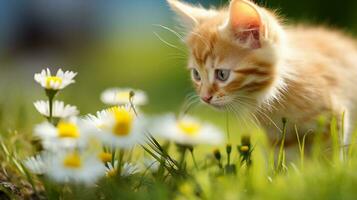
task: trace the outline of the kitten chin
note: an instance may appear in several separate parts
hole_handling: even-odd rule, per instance
[[[222,104],[206,104],[208,105],[212,108],[218,111],[225,111],[226,109],[226,107],[227,103],[226,105]]]
[[[202,99],[201,102],[201,103],[214,109],[218,111],[225,110],[225,109],[228,104],[229,103],[216,103],[212,102],[208,103],[203,101]]]

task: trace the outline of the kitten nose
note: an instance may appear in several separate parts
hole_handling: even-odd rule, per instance
[[[212,101],[213,96],[211,95],[206,95],[208,96],[203,96],[202,99],[204,102],[209,103],[210,103],[211,99]]]

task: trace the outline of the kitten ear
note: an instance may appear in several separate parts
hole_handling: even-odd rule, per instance
[[[204,9],[203,7],[194,6],[177,0],[167,0],[172,10],[176,12],[180,18],[181,21],[186,28],[190,30],[197,25],[203,20],[210,17],[215,16],[216,12],[217,11]]]
[[[260,8],[253,3],[248,0],[232,0],[230,4],[229,11],[229,17],[225,24],[220,28],[223,32],[234,40],[238,42],[239,44],[252,49],[257,49],[261,47],[261,40],[265,35],[265,29]]]

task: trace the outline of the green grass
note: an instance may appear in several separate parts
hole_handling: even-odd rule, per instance
[[[61,185],[53,183],[45,177],[38,177],[29,173],[21,165],[23,160],[39,151],[40,145],[32,135],[33,126],[43,120],[32,106],[32,102],[38,99],[45,99],[42,92],[29,75],[25,76],[9,70],[10,84],[16,76],[17,84],[3,90],[4,95],[0,98],[0,165],[0,199],[6,196],[20,199],[31,196],[53,199],[199,199],[347,199],[355,199],[357,192],[355,188],[357,181],[357,159],[356,148],[353,144],[346,153],[348,157],[343,163],[340,159],[339,130],[337,130],[337,120],[333,120],[329,131],[333,139],[331,144],[322,143],[320,137],[324,130],[320,128],[316,130],[313,144],[305,144],[304,137],[300,138],[298,147],[293,150],[285,149],[281,141],[271,148],[263,131],[256,128],[247,128],[232,115],[227,116],[225,112],[218,112],[204,106],[197,106],[190,110],[189,114],[197,116],[218,126],[230,136],[228,142],[232,147],[229,166],[225,145],[219,146],[198,146],[194,148],[195,166],[190,152],[186,152],[185,162],[179,170],[174,172],[164,169],[157,174],[146,171],[127,178],[101,179],[96,186],[88,187],[81,185]],[[184,62],[164,57],[178,52],[165,48],[160,42],[148,46],[156,47],[145,49],[141,43],[136,46],[126,44],[114,45],[95,51],[76,62],[79,67],[79,75],[76,79],[77,83],[59,95],[58,99],[70,104],[78,105],[82,115],[102,109],[98,96],[103,89],[113,86],[130,86],[147,90],[151,103],[142,109],[149,114],[159,114],[165,111],[179,112],[185,97],[191,91],[188,75],[183,66]],[[249,157],[251,164],[247,167],[248,156],[242,156],[238,149],[242,144],[241,140],[244,135],[251,135],[251,153]],[[124,160],[141,161],[143,155],[150,156],[140,146],[132,153],[126,152]],[[172,159],[180,161],[180,154],[173,143],[168,147],[168,153]],[[322,118],[315,123],[322,127],[329,122]],[[218,149],[222,159],[218,162],[213,155]],[[134,56],[140,51],[142,56],[140,60]],[[298,155],[290,159],[290,154]],[[106,67],[99,70],[97,66]],[[161,145],[167,144],[160,140]],[[149,146],[147,150],[154,151]],[[279,124],[283,129],[283,123]],[[297,134],[289,132],[285,134]]]
[[[34,139],[32,132],[34,125],[43,120],[32,106],[32,102],[38,99],[45,99],[43,93],[30,77],[20,79],[19,83],[8,96],[3,96],[0,105],[0,159],[1,163],[0,176],[0,199],[4,196],[21,199],[26,196],[46,197],[52,199],[97,199],[101,198],[110,199],[266,199],[352,199],[357,195],[355,188],[357,180],[357,161],[356,148],[353,144],[346,153],[349,157],[342,163],[340,159],[339,130],[337,130],[337,120],[333,120],[329,131],[334,141],[330,144],[323,144],[319,137],[324,130],[320,128],[316,130],[313,144],[305,144],[305,138],[299,138],[300,145],[295,150],[286,150],[279,142],[275,148],[269,146],[264,131],[254,128],[247,128],[232,115],[227,116],[225,112],[218,112],[204,106],[197,106],[190,110],[189,114],[197,116],[218,126],[229,135],[228,143],[232,145],[230,160],[230,165],[226,166],[227,160],[226,145],[218,146],[196,146],[194,152],[197,168],[193,162],[190,152],[186,153],[185,164],[177,173],[171,173],[166,169],[162,169],[159,175],[146,171],[128,178],[101,179],[95,187],[87,187],[79,185],[58,185],[43,177],[30,174],[21,165],[23,160],[39,151],[40,147],[39,142]],[[106,70],[98,70],[93,66],[101,64],[95,63],[89,66],[87,70],[79,70],[79,75],[76,83],[58,96],[59,99],[78,106],[82,115],[104,108],[98,97],[102,89],[112,86],[131,86],[147,90],[151,103],[142,109],[149,114],[159,114],[165,111],[179,112],[184,96],[191,91],[187,75],[181,63],[168,62],[160,65],[161,71],[143,67],[135,69],[125,68],[110,68]],[[238,150],[238,146],[242,145],[241,138],[245,135],[250,135],[252,152],[249,156],[251,164],[248,168],[245,162],[241,163],[243,157]],[[143,155],[150,156],[141,147],[137,147],[132,156],[128,151],[123,159],[127,160],[140,161]],[[180,160],[180,154],[172,143],[167,151],[174,160]],[[221,168],[213,153],[217,148],[221,155]],[[315,122],[321,127],[328,123],[323,117]],[[145,69],[146,71],[132,75],[127,75],[129,71]],[[33,82],[29,91],[24,90],[25,85]],[[159,81],[152,81],[152,77],[160,77]],[[93,79],[93,74],[97,74],[98,80]],[[289,159],[290,154],[299,155]],[[163,141],[159,141],[161,145],[167,144]],[[283,123],[279,124],[283,129]],[[289,132],[285,134],[297,134]]]
[[[240,147],[247,145],[247,138],[241,143],[241,136],[249,131],[242,128],[243,126],[235,123],[233,116],[229,116],[228,129],[231,137],[228,143],[232,146],[228,150],[230,155],[229,164],[225,145],[217,147],[207,146],[196,146],[193,151],[196,165],[193,161],[193,157],[188,150],[185,157],[176,169],[164,168],[153,174],[148,170],[126,178],[118,177],[101,179],[96,186],[73,185],[69,184],[62,185],[56,184],[44,177],[37,177],[29,173],[21,164],[23,159],[37,152],[36,143],[31,135],[32,123],[22,126],[18,125],[12,128],[1,126],[1,149],[0,154],[1,164],[0,181],[1,179],[0,195],[18,199],[31,196],[53,199],[96,199],[100,198],[111,199],[298,199],[355,199],[357,192],[355,188],[357,181],[357,156],[354,144],[349,148],[348,157],[342,162],[340,158],[339,132],[336,119],[332,119],[330,131],[332,140],[331,145],[323,144],[316,136],[310,153],[305,152],[305,139],[301,138],[295,153],[300,156],[287,159],[287,153],[282,140],[276,145],[277,151],[267,144],[267,139],[263,131],[256,129],[249,132],[251,139],[248,152],[239,151]],[[169,148],[161,152],[165,152],[162,157],[168,160],[168,155],[173,159],[179,161],[181,155],[173,143]],[[139,160],[143,154],[150,155],[138,146],[133,153],[126,152],[123,159],[128,160]],[[225,128],[226,119],[223,114],[211,119]],[[22,117],[29,116],[19,109],[20,114],[13,118],[14,121],[32,121]],[[152,152],[157,146],[146,146],[146,150]],[[197,109],[204,113],[209,113],[212,111]],[[296,134],[283,132],[282,137],[286,134]],[[221,156],[216,156],[218,151]]]
[[[332,141],[328,144],[323,143],[321,138],[323,125],[329,123],[323,117],[317,121],[318,127],[312,144],[305,144],[305,137],[300,137],[298,147],[293,150],[284,149],[282,140],[273,147],[269,146],[264,131],[257,129],[249,129],[235,120],[235,116],[228,116],[228,126],[226,113],[220,113],[201,106],[194,107],[189,113],[220,126],[230,136],[228,142],[232,147],[228,164],[227,146],[198,146],[193,150],[196,166],[189,151],[182,165],[175,172],[168,168],[163,168],[156,174],[146,171],[127,178],[103,178],[94,186],[88,187],[81,185],[66,185],[56,184],[45,177],[32,175],[22,165],[23,160],[39,151],[41,147],[32,135],[33,126],[42,120],[33,107],[32,102],[38,99],[43,99],[43,95],[27,72],[28,66],[21,68],[22,62],[10,57],[1,60],[0,109],[0,199],[128,199],[260,199],[264,200],[273,199],[357,199],[357,153],[354,139],[349,149],[345,153],[346,159],[341,162],[339,139],[338,121],[333,118],[329,131]],[[91,45],[85,49],[69,53],[61,64],[70,63],[69,67],[80,72],[75,86],[69,88],[58,98],[70,104],[78,105],[83,115],[104,108],[99,102],[98,94],[104,89],[113,86],[129,86],[142,89],[148,92],[150,99],[150,104],[142,109],[149,114],[167,111],[179,112],[184,96],[193,91],[185,68],[186,54],[167,47],[151,33],[155,31],[166,40],[185,49],[175,36],[157,27],[152,27],[141,35],[128,33],[126,37],[114,32],[115,37]],[[331,4],[323,4],[319,2],[281,1],[270,1],[269,7],[281,8],[282,12],[293,19],[304,18],[308,21],[319,19],[325,21],[331,20],[332,24],[349,28],[356,36],[357,30],[357,12],[352,12],[355,7],[348,2],[339,8]],[[123,159],[140,161],[143,155],[150,156],[142,147],[137,147],[135,151],[126,153]],[[180,161],[180,154],[173,143],[166,149],[172,159]],[[250,135],[251,139],[248,153],[238,150],[247,143],[241,141],[244,135]],[[298,155],[290,159],[290,154]],[[167,144],[163,141],[159,141],[161,145]],[[264,5],[266,1],[257,1]],[[150,152],[154,148],[147,147]],[[289,132],[285,134],[297,134]],[[55,63],[45,63],[50,65]]]

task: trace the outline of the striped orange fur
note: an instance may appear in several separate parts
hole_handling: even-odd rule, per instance
[[[272,139],[280,135],[276,124],[281,124],[281,118],[286,117],[290,120],[287,139],[292,140],[296,137],[293,129],[296,124],[299,131],[302,135],[316,127],[316,120],[320,115],[335,116],[340,116],[345,113],[343,143],[348,145],[357,115],[357,87],[355,81],[357,74],[357,45],[356,40],[339,31],[321,27],[313,27],[298,25],[285,25],[273,11],[259,6],[248,0],[232,0],[227,8],[217,9],[206,9],[202,7],[192,5],[176,0],[168,0],[172,9],[177,13],[187,30],[186,42],[190,53],[188,60],[188,66],[195,74],[193,81],[197,92],[208,104],[218,108],[239,107],[232,112],[239,112],[240,108],[249,109],[251,114],[255,114]]]

